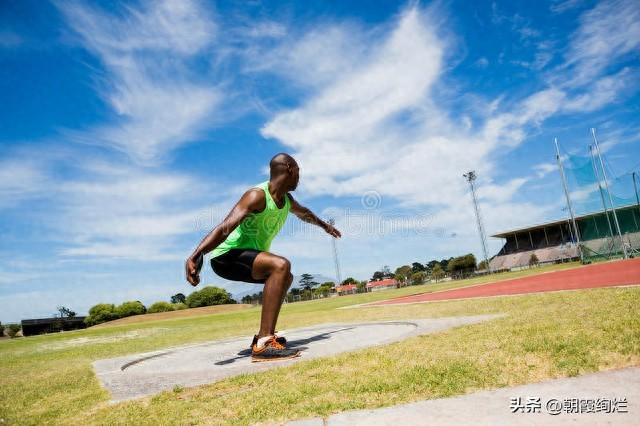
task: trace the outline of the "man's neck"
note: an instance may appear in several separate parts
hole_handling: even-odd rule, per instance
[[[287,192],[284,185],[284,182],[278,179],[274,179],[269,181],[268,185],[268,189],[275,201],[281,201],[284,197]]]

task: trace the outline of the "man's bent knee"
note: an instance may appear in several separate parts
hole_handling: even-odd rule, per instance
[[[291,266],[290,262],[285,258],[281,257],[279,257],[274,260],[274,271],[280,272],[281,273],[290,274],[290,270]]]

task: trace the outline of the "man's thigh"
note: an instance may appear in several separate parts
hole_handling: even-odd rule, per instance
[[[246,249],[233,249],[228,252],[211,259],[211,264],[212,268],[217,275],[223,278],[233,281],[240,281],[252,283],[264,283],[264,278],[256,278],[253,273],[253,269],[257,258],[262,252],[256,250]]]

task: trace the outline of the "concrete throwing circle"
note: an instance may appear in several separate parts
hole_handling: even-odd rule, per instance
[[[93,365],[97,375],[104,387],[111,391],[113,402],[150,395],[179,386],[195,386],[213,382],[240,374],[251,373],[289,365],[302,360],[335,355],[341,353],[395,342],[417,335],[435,332],[456,326],[471,324],[496,318],[496,314],[476,316],[349,324],[328,324],[291,330],[285,333],[288,340],[288,346],[300,349],[302,353],[301,357],[289,360],[264,363],[252,363],[250,347],[251,337],[244,337],[173,348],[152,352],[96,361]]]

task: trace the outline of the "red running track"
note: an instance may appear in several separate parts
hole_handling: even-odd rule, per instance
[[[568,270],[544,273],[532,276],[495,282],[456,289],[406,296],[373,303],[370,305],[404,304],[448,300],[523,294],[565,290],[571,290],[628,285],[640,285],[640,258],[583,266]]]

